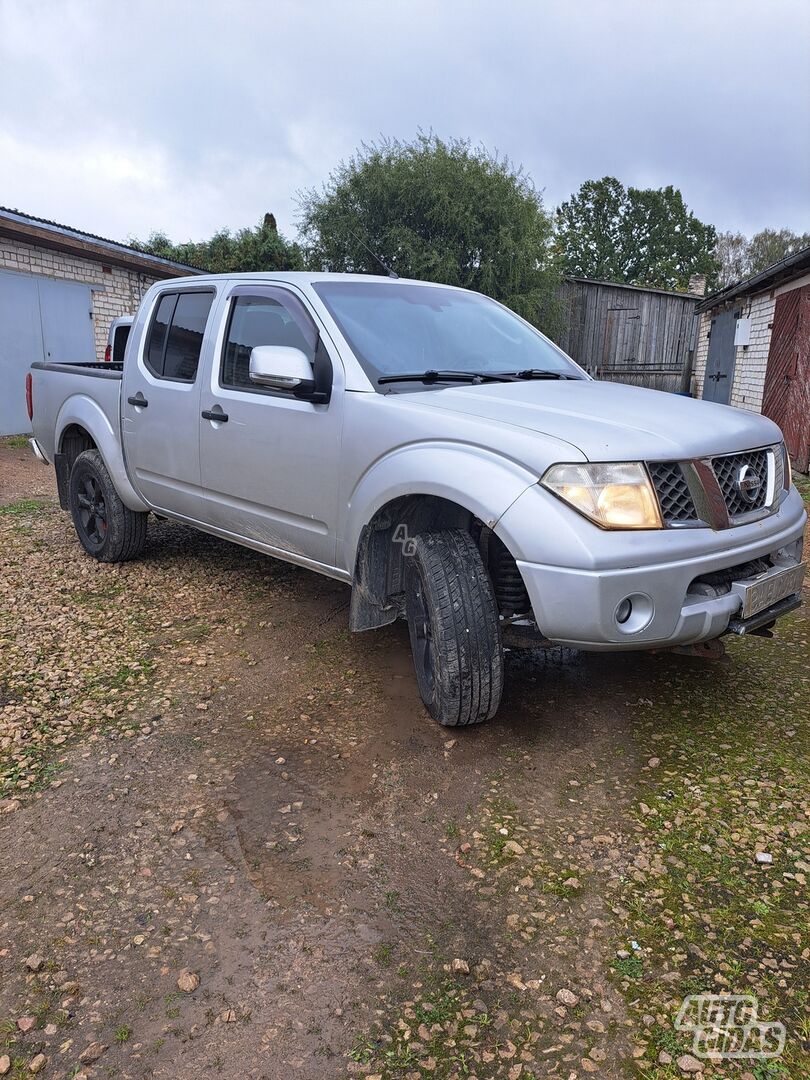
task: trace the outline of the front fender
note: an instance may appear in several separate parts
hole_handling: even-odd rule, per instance
[[[414,495],[428,495],[440,497],[461,506],[491,528],[520,495],[537,481],[537,476],[523,465],[475,445],[440,440],[399,447],[379,459],[364,473],[350,493],[343,536],[339,539],[338,564],[353,572],[362,529],[382,507],[400,497]]]
[[[95,443],[123,503],[132,511],[145,511],[149,509],[134,489],[126,473],[119,433],[112,425],[106,413],[97,402],[83,394],[73,394],[65,400],[58,413],[55,428],[55,447],[61,447],[63,434],[70,425],[77,425],[86,430]]]

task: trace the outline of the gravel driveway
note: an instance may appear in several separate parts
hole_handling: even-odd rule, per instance
[[[511,657],[507,696],[496,720],[475,731],[440,729],[423,712],[414,684],[404,625],[356,636],[347,634],[348,588],[175,525],[152,522],[145,558],[122,566],[102,566],[85,557],[55,499],[49,472],[20,447],[4,445],[0,456],[0,1076],[330,1079],[358,1075],[392,1078],[673,1077],[701,1069],[704,1076],[803,1077],[810,1075],[808,851],[810,684],[808,605],[781,625],[774,640],[734,640],[725,659],[712,663],[667,655],[601,657],[558,651]],[[708,991],[754,993],[762,1016],[787,1027],[786,1052],[773,1063],[699,1061],[673,1019],[685,995]]]

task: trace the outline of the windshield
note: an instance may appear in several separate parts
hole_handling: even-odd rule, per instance
[[[581,370],[543,336],[510,311],[481,294],[433,286],[394,282],[322,281],[313,285],[373,383],[391,375],[409,375],[429,371],[491,374],[533,370],[559,374],[569,378],[586,378]]]

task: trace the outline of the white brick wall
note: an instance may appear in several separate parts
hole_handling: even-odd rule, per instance
[[[735,365],[730,404],[737,407],[759,412],[762,405],[765,378],[775,303],[773,295],[768,292],[742,301],[741,316],[751,318],[750,341],[748,347],[738,346],[735,351]],[[694,392],[697,397],[702,396],[709,342],[708,335],[711,324],[711,312],[705,312],[701,314],[695,358],[695,371]]]
[[[45,275],[54,278],[79,281],[89,284],[92,290],[94,331],[97,359],[103,359],[110,324],[114,318],[126,314],[134,314],[144,293],[157,278],[113,266],[108,266],[100,261],[81,258],[0,237],[0,269]]]

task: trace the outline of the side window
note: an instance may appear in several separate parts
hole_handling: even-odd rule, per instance
[[[213,293],[197,292],[179,294],[167,338],[163,371],[163,378],[190,381],[195,380],[207,318],[213,299]]]
[[[238,295],[232,300],[227,334],[223,350],[219,384],[228,388],[265,392],[249,379],[250,350],[259,345],[279,345],[295,347],[303,351],[312,363],[317,342],[317,333],[304,312],[296,310],[297,300],[291,297],[288,305],[268,295]]]
[[[193,382],[196,376],[206,321],[215,295],[211,292],[194,291],[175,294],[166,294],[161,298],[155,313],[146,346],[145,361],[148,368],[158,377],[180,381]]]
[[[177,298],[176,294],[164,294],[158,304],[151,325],[144,355],[145,364],[154,375],[161,377],[163,373],[163,359],[167,332]]]

